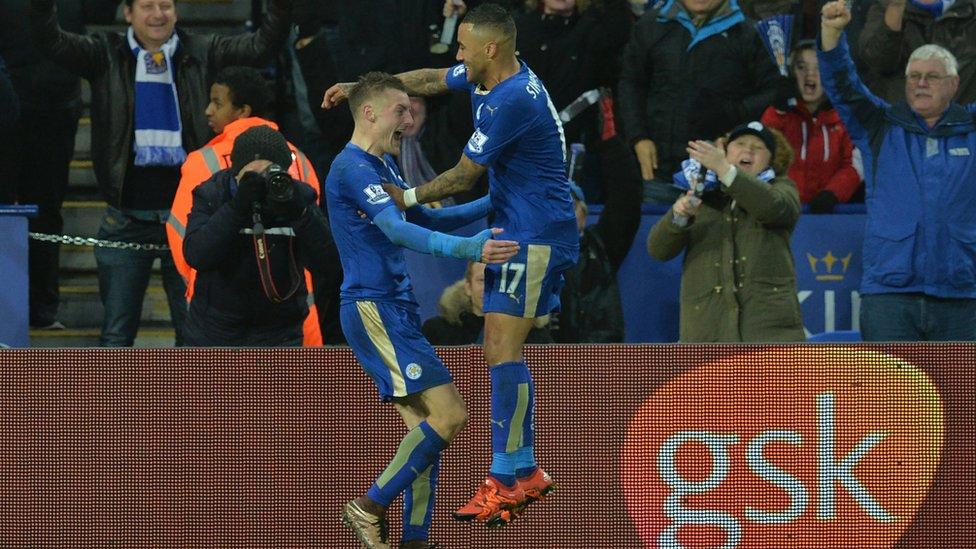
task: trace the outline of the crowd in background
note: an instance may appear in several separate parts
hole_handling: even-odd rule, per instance
[[[545,84],[562,119],[571,162],[574,198],[584,217],[589,204],[605,204],[598,222],[581,228],[581,262],[567,277],[560,315],[536,329],[535,342],[623,341],[623,318],[615,276],[638,231],[641,201],[669,206],[696,200],[732,218],[751,199],[726,192],[718,181],[711,193],[695,193],[696,177],[704,178],[708,162],[689,169],[689,142],[715,142],[739,127],[762,123],[746,133],[762,141],[767,128],[781,133],[776,139],[793,152],[793,163],[769,160],[771,188],[793,188],[782,196],[796,196],[796,212],[784,212],[773,236],[752,243],[786,242],[776,263],[789,262],[789,235],[799,214],[831,213],[838,204],[865,200],[865,157],[876,163],[877,155],[859,149],[824,88],[817,43],[824,3],[818,0],[499,0],[516,15],[519,55]],[[265,115],[310,162],[321,182],[353,131],[349,109],[320,109],[324,91],[337,82],[348,82],[369,71],[400,72],[417,68],[452,66],[456,45],[439,49],[446,19],[481,3],[433,0],[270,0],[254,31],[225,37],[179,31],[158,38],[171,63],[183,156],[163,166],[141,166],[131,124],[133,80],[132,41],[117,32],[84,35],[84,25],[112,22],[118,1],[0,0],[3,24],[0,51],[0,130],[10,147],[0,147],[4,203],[37,203],[41,210],[30,231],[59,234],[64,224],[60,216],[81,106],[79,76],[92,83],[92,153],[100,189],[109,207],[99,238],[163,243],[185,156],[204,147],[222,130],[207,124],[214,80],[222,68],[247,64],[261,69],[274,91],[273,113]],[[923,43],[941,44],[958,59],[958,104],[976,102],[976,0],[866,0],[853,3],[845,44],[866,88],[890,105],[905,99],[908,56]],[[101,297],[107,312],[100,345],[131,346],[138,329],[139,309],[153,262],[160,258],[178,344],[182,344],[187,282],[168,252],[96,250]],[[404,135],[398,166],[409,185],[419,185],[454,165],[472,130],[469,98],[461,93],[441,98],[412,100],[413,128]],[[435,345],[478,341],[477,267],[470,266],[463,281],[448,289],[428,335]],[[58,328],[58,245],[30,241],[31,326]],[[796,339],[795,275],[791,265],[776,275],[795,279],[779,286],[793,292],[785,332],[774,326],[690,334],[682,329],[682,341]],[[336,323],[340,273],[323,269],[311,275],[324,343],[343,343]],[[141,2],[179,12],[171,0],[125,0],[122,18],[137,28]],[[756,23],[771,17],[785,22],[786,42],[779,51],[770,47],[768,27]],[[663,258],[678,254],[677,230],[661,226],[657,235],[671,234],[667,250],[647,242],[653,256]],[[958,239],[974,238],[950,267],[973,270],[975,233]],[[685,297],[687,280],[683,280],[682,322],[699,303]],[[455,202],[471,201],[488,191],[485,182]],[[733,287],[748,276],[736,266],[729,271]],[[742,224],[769,225],[764,217],[743,216]],[[710,261],[688,247],[686,263]],[[970,300],[969,287],[947,297]],[[163,15],[152,12],[148,33]]]

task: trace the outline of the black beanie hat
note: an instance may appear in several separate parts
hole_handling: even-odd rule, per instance
[[[292,155],[286,140],[282,134],[268,126],[255,126],[243,132],[235,139],[231,156],[231,167],[234,174],[238,174],[244,166],[257,159],[269,160],[287,171],[292,162]]]

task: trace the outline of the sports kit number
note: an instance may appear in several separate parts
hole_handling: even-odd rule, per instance
[[[510,262],[502,265],[499,289],[500,292],[508,294],[514,294],[525,272],[525,263],[514,263]],[[509,275],[509,271],[512,271],[511,282],[508,281]]]

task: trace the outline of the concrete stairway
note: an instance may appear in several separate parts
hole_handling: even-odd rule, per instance
[[[87,246],[62,245],[60,263],[61,285],[61,300],[58,319],[66,326],[67,330],[30,330],[30,343],[31,347],[80,347],[97,346],[103,315],[103,308],[99,297],[96,265],[92,248]],[[64,234],[73,236],[96,237],[106,206],[98,191],[91,160],[91,122],[86,108],[90,100],[90,89],[83,79],[82,85],[86,110],[79,123],[76,141],[74,159],[71,164],[68,193],[62,211],[65,222]],[[198,32],[238,33],[245,29],[251,14],[251,0],[180,0],[177,6],[180,26]],[[136,347],[167,347],[174,345],[174,333],[169,321],[169,310],[156,263],[143,304],[140,330],[135,343]],[[92,26],[89,31],[125,29],[124,24],[106,27]]]

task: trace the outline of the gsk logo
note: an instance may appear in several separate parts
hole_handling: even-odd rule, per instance
[[[901,360],[881,353],[830,348],[781,349],[742,355],[694,368],[664,383],[643,403],[630,424],[622,452],[621,479],[630,516],[646,548],[678,549],[894,547],[912,521],[931,486],[941,456],[944,434],[944,407],[936,387],[924,373]]]

